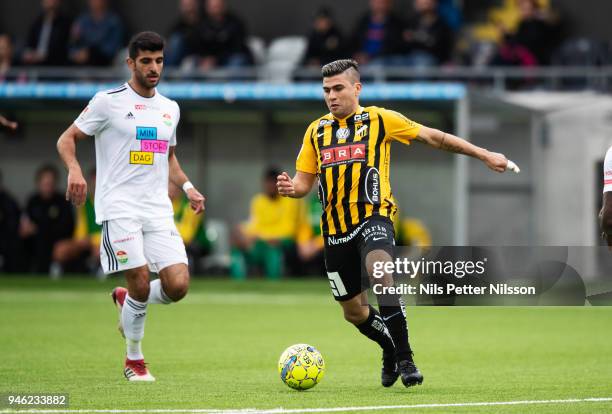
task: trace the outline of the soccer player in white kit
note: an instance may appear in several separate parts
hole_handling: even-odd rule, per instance
[[[66,197],[76,205],[84,203],[87,193],[87,185],[76,157],[76,141],[95,135],[97,182],[95,194],[96,221],[103,226],[100,260],[106,274],[124,271],[128,288],[114,288],[112,297],[120,312],[119,329],[126,338],[127,348],[124,375],[130,381],[155,381],[145,364],[141,347],[148,304],[167,304],[178,301],[187,294],[189,277],[185,247],[173,221],[173,210],[168,194],[168,180],[183,188],[189,198],[192,209],[199,213],[204,210],[204,197],[194,188],[181,168],[175,153],[176,131],[180,116],[179,105],[155,90],[162,74],[164,39],[154,32],[143,32],[134,36],[130,42],[127,63],[132,75],[128,82],[117,88],[97,93],[75,121],[60,137],[57,144],[58,151],[68,170],[68,183]],[[159,274],[159,279],[149,282],[149,270]]]
[[[604,181],[603,194],[603,204],[599,214],[600,226],[602,233],[602,237],[606,242],[610,251],[612,251],[612,146],[607,151],[604,162],[603,169],[603,177]]]

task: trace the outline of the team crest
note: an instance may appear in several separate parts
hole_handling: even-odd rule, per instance
[[[347,128],[339,128],[336,133],[336,138],[339,140],[344,140],[348,138],[350,134],[350,130]]]
[[[126,264],[128,261],[128,256],[126,252],[124,251],[118,251],[116,254],[116,256],[120,264]]]

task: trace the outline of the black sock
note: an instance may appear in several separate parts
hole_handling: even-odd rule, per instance
[[[382,303],[385,305],[379,305],[380,313],[386,325],[395,345],[396,356],[398,361],[405,360],[412,360],[412,351],[409,343],[407,323],[405,315],[405,306],[402,298],[398,295],[385,295],[384,298],[379,298],[379,304]]]
[[[394,343],[387,327],[377,310],[370,305],[369,305],[369,315],[366,321],[356,326],[363,335],[378,343],[385,352],[386,353],[391,353],[395,352]]]

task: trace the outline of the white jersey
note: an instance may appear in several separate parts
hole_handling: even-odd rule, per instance
[[[612,146],[607,151],[604,162],[603,169],[604,179],[604,183],[603,192],[612,192]]]
[[[127,83],[120,87],[112,90],[99,92],[95,95],[74,123],[79,130],[86,134],[95,136],[97,178],[96,182],[95,199],[96,222],[100,224],[104,221],[120,218],[149,218],[173,216],[172,206],[168,194],[168,148],[176,145],[176,130],[180,116],[180,111],[177,103],[163,96],[156,91],[153,97],[148,98],[138,95]]]

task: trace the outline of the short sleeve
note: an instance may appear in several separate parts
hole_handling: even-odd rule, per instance
[[[177,139],[176,134],[178,126],[180,119],[180,109],[177,103],[175,102],[174,102],[176,106],[176,121],[174,125],[174,130],[169,142],[169,146],[176,146],[177,144]]]
[[[296,162],[296,170],[312,174],[316,174],[318,170],[316,151],[315,151],[312,134],[313,135],[314,124],[311,124],[307,130],[304,136],[302,146],[298,155]]]
[[[398,141],[402,143],[409,144],[411,140],[417,137],[421,129],[421,125],[409,119],[403,115],[395,111],[383,109],[381,113],[387,134],[388,139]]]
[[[612,147],[608,149],[606,154],[603,167],[604,183],[603,191],[604,193],[608,192],[612,192]]]
[[[108,120],[108,112],[106,102],[106,97],[104,92],[99,92],[92,98],[86,108],[81,113],[74,123],[77,128],[87,135],[92,136],[100,132],[105,126]]]

